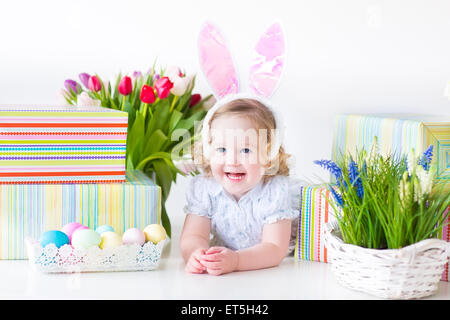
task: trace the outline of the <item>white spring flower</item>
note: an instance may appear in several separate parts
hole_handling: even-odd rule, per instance
[[[422,199],[424,195],[431,193],[432,188],[433,184],[433,175],[428,172],[421,166],[417,166],[416,171],[416,176],[417,174],[419,188],[415,188],[415,190],[420,189],[415,192],[415,199],[420,200]]]
[[[414,149],[410,149],[412,150],[408,153],[406,161],[407,161],[407,167],[409,176],[410,175],[412,175],[415,170],[417,166],[417,159],[415,155]]]
[[[366,161],[368,166],[372,166],[374,164],[376,157],[379,153],[380,151],[377,139],[376,135],[373,140],[370,151],[367,157],[366,156]]]
[[[411,185],[409,181],[408,180],[408,174],[406,171],[403,175],[402,179],[399,184],[399,195],[402,206],[405,206],[405,202],[406,203],[410,200],[411,196]]]

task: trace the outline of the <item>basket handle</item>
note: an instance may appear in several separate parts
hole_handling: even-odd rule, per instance
[[[412,263],[416,257],[416,253],[421,251],[425,251],[430,249],[441,248],[444,246],[445,253],[448,258],[450,253],[450,247],[448,242],[447,244],[444,240],[438,239],[426,239],[417,243],[404,247],[399,251],[400,257],[407,258],[408,263]]]

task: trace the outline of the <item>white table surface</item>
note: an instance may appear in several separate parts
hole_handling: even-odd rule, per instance
[[[184,270],[184,264],[179,250],[178,243],[182,221],[175,221],[173,226],[174,238],[166,243],[158,270],[146,272],[124,272],[65,274],[41,274],[30,267],[27,260],[0,260],[0,299],[126,299],[183,299],[196,300],[225,299],[229,300],[240,299],[246,300],[281,299],[285,300],[298,299],[348,299],[365,300],[378,298],[345,288],[336,282],[329,264],[306,261],[297,261],[292,257],[287,257],[278,267],[253,271],[239,272],[218,276],[188,274]],[[426,299],[450,299],[450,283],[441,281],[439,293]]]

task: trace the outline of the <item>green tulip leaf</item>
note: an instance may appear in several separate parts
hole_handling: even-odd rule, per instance
[[[175,129],[184,129],[189,130],[193,128],[195,123],[195,121],[201,121],[204,117],[206,113],[206,111],[205,110],[201,110],[188,117],[190,118],[180,120],[177,125]]]
[[[152,154],[140,161],[136,167],[136,169],[140,170],[144,170],[149,162],[156,160],[162,160],[168,163],[172,163],[171,156],[169,153],[165,152],[156,152]]]
[[[169,132],[172,132],[176,127],[176,126],[181,119],[182,119],[183,115],[182,113],[177,110],[173,110],[172,113],[169,123]]]
[[[144,155],[152,154],[160,150],[163,145],[167,140],[168,139],[166,135],[159,129],[155,131],[154,131],[146,142],[143,152]]]
[[[156,105],[154,115],[155,121],[155,125],[154,130],[160,129],[164,132],[167,132],[168,125],[168,121],[170,116],[169,107],[170,109],[170,100],[169,102],[167,98],[166,100],[162,100]]]
[[[144,128],[145,121],[143,117],[140,113],[133,112],[135,115],[137,117],[127,135],[127,155],[132,155],[133,159],[137,159],[134,153],[138,152],[137,157],[142,153],[142,138],[144,135],[145,126]]]
[[[128,156],[126,160],[126,170],[134,170],[135,168],[133,163],[132,158],[131,156]]]
[[[166,162],[162,160],[155,160],[152,164],[155,169],[156,174],[156,178],[159,183],[158,183],[162,188],[162,194],[164,202],[167,200],[170,191],[172,180],[172,172]]]

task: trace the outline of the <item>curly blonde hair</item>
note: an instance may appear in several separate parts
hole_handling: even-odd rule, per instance
[[[258,100],[246,98],[242,98],[233,100],[223,106],[214,113],[210,120],[209,127],[215,119],[224,116],[236,115],[242,117],[246,117],[252,121],[257,129],[264,129],[263,132],[267,132],[267,146],[266,144],[268,154],[271,147],[272,132],[275,128],[275,119],[271,110]],[[289,176],[289,168],[287,160],[291,155],[287,154],[281,145],[277,155],[274,159],[272,159],[267,161],[264,165],[266,169],[264,174],[263,181],[266,182],[273,177],[277,175]],[[211,177],[212,175],[209,161],[203,154],[202,142],[201,139],[193,144],[194,149],[193,152],[195,161],[201,168],[205,176]]]

